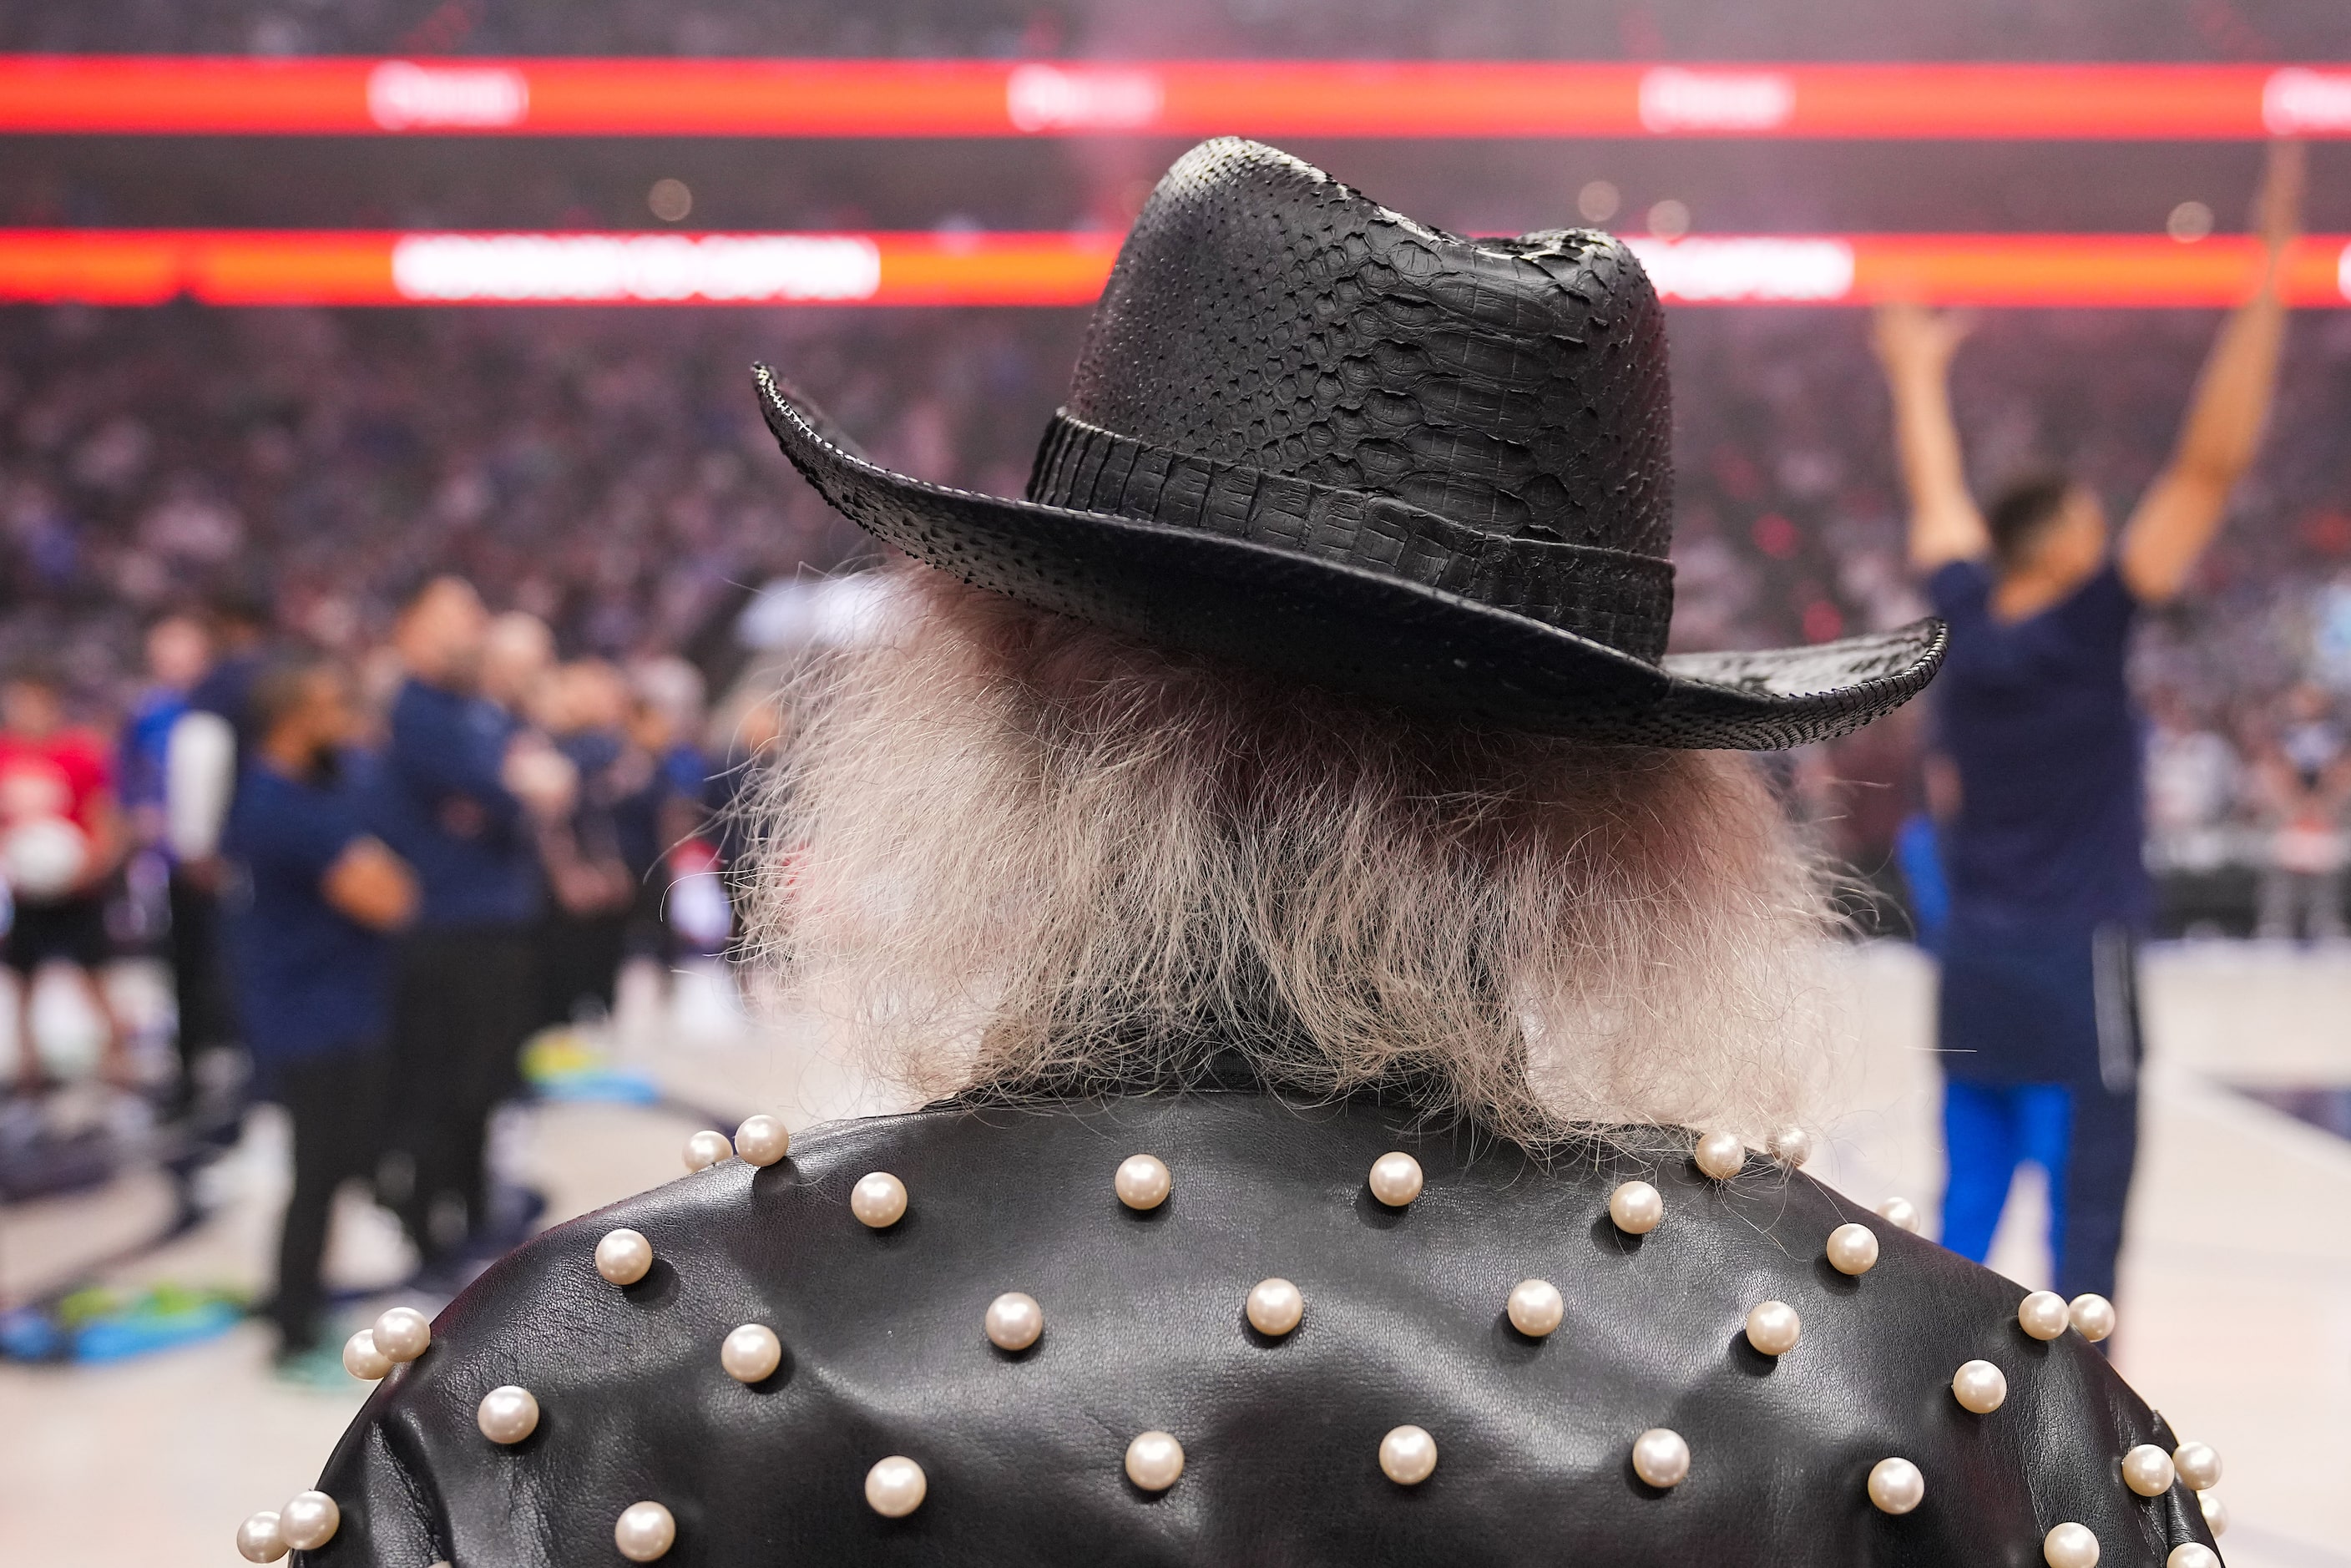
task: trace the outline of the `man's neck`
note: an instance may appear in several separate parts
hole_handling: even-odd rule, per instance
[[[2094,575],[2095,570],[2078,572],[2069,570],[2056,571],[2030,566],[1999,575],[1991,596],[1991,607],[1995,619],[2011,623],[2026,620],[2060,603]]]

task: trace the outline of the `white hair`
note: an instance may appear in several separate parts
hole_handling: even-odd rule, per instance
[[[751,969],[767,999],[817,1019],[856,1067],[910,1093],[1060,1094],[1186,1082],[1217,1051],[1239,1051],[1263,1077],[1315,1096],[1392,1084],[1501,1135],[1538,1143],[1579,1128],[1692,1124],[1758,1133],[1803,1117],[1823,1051],[1816,960],[1825,920],[1823,889],[1757,770],[1732,755],[1606,746],[1416,718],[1156,647],[956,584],[935,570],[899,568],[893,629],[866,646],[828,654],[787,690],[788,748],[758,810]]]

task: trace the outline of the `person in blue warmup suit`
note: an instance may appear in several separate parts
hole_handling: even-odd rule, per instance
[[[294,1181],[282,1225],[276,1290],[267,1311],[279,1333],[281,1364],[296,1371],[318,1346],[324,1307],[319,1274],[334,1193],[343,1180],[371,1175],[379,1141],[390,1019],[392,934],[413,916],[417,901],[415,880],[406,865],[366,828],[361,800],[366,761],[349,749],[360,728],[348,673],[322,654],[281,653],[256,673],[247,692],[253,739],[222,845],[229,866],[231,944],[240,1013],[263,1094],[285,1104],[292,1122]]]
[[[1980,511],[1967,487],[1947,383],[1949,361],[1969,329],[1966,319],[1896,305],[1880,312],[1876,338],[1892,391],[1901,465],[1911,503],[1910,555],[1952,640],[1935,694],[1936,745],[1957,771],[1957,806],[1940,836],[1950,895],[1938,1008],[1949,1172],[1940,1231],[1945,1245],[1980,1262],[1987,1254],[2018,1163],[2031,1160],[2048,1174],[2056,1290],[2111,1296],[2136,1147],[2139,1041],[2135,954],[2153,914],[2153,891],[2143,859],[2142,725],[2125,677],[2128,636],[2141,609],[2176,597],[2223,521],[2231,491],[2254,457],[2272,396],[2284,329],[2278,269],[2297,226],[2302,162],[2298,146],[2273,146],[2258,209],[2266,258],[2254,296],[2227,318],[2199,377],[2175,453],[2116,534],[2088,484],[2053,471],[2014,480]]]

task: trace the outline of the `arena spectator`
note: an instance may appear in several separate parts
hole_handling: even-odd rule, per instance
[[[391,1016],[392,934],[407,925],[419,901],[413,873],[363,825],[366,758],[350,749],[360,728],[349,673],[323,654],[280,654],[258,674],[249,690],[254,744],[225,835],[224,852],[239,873],[232,921],[240,1009],[259,1094],[285,1104],[292,1124],[293,1184],[282,1220],[275,1288],[266,1312],[278,1331],[278,1365],[288,1376],[332,1385],[342,1377],[338,1345],[320,1345],[324,1304],[320,1273],[334,1194],[343,1182],[371,1174],[380,1145]]]
[[[106,1030],[100,1071],[111,1083],[127,1088],[135,1084],[125,1030],[98,977],[111,955],[104,906],[105,885],[120,862],[122,841],[108,747],[96,735],[68,723],[57,681],[40,668],[20,667],[0,683],[0,869],[14,905],[4,956],[16,981],[18,1083],[23,1092],[37,1093],[47,1082],[34,1025],[36,980],[47,967],[57,965],[79,990],[89,1012]]]
[[[2329,695],[2316,685],[2303,685],[2287,695],[2283,722],[2256,760],[2257,798],[2269,837],[2269,857],[2260,884],[2257,934],[2273,939],[2339,940],[2346,935],[2345,877],[2346,852],[2344,817],[2346,800],[2351,799],[2351,759]]]

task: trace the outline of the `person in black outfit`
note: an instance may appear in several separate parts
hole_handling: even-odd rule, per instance
[[[258,672],[249,689],[254,740],[222,845],[231,870],[230,921],[238,999],[262,1093],[285,1104],[292,1121],[294,1179],[280,1235],[276,1289],[266,1312],[278,1331],[280,1360],[298,1367],[318,1343],[323,1308],[320,1271],[333,1197],[343,1181],[370,1175],[378,1148],[390,1015],[391,950],[388,936],[413,917],[417,901],[415,880],[406,865],[362,825],[360,759],[346,752],[359,729],[348,673],[321,654],[290,653]]]
[[[514,716],[475,692],[488,618],[471,585],[446,576],[429,582],[404,609],[395,640],[409,674],[394,701],[378,801],[382,835],[415,869],[423,891],[419,915],[398,956],[393,1024],[397,1108],[393,1144],[406,1157],[405,1183],[390,1182],[404,1225],[432,1270],[450,1263],[487,1232],[490,1194],[486,1162],[486,1124],[496,1105],[518,1087],[517,1050],[538,1021],[533,932],[542,904],[537,824],[569,807],[570,768]]]

